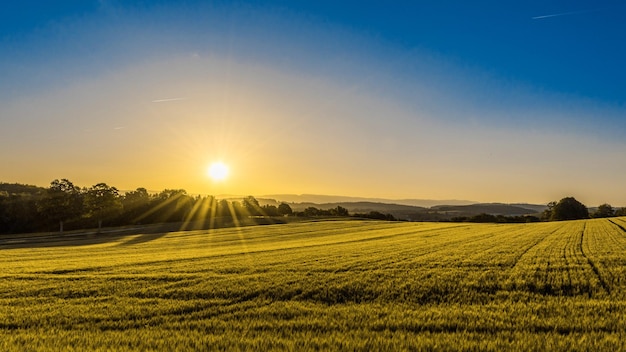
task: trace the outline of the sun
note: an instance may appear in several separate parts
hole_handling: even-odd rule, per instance
[[[210,165],[207,171],[208,175],[212,180],[217,181],[221,181],[225,180],[228,176],[229,172],[229,168],[227,165],[220,161],[221,162],[215,162]]]

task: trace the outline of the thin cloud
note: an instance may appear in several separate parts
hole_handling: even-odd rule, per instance
[[[190,98],[184,97],[179,97],[177,98],[170,98],[162,99],[152,100],[153,103],[157,103],[166,102],[175,101],[186,100]]]
[[[583,14],[598,11],[601,9],[595,9],[593,10],[586,10],[574,11],[558,13],[545,15],[537,16],[530,18],[534,20],[543,19],[556,17],[574,15],[579,14]]]

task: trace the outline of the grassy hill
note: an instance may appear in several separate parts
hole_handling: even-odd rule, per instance
[[[0,247],[0,347],[1,351],[46,350],[453,350],[618,350],[624,348],[623,335],[626,329],[626,283],[623,279],[626,248],[625,218],[509,225],[356,221],[324,221],[225,229],[148,234],[77,235],[33,241],[23,235],[3,238]]]

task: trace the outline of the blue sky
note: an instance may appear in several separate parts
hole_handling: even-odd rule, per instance
[[[481,201],[544,202],[573,194],[590,204],[608,202],[626,206],[626,191],[621,190],[625,146],[626,72],[622,66],[626,59],[626,4],[618,1],[441,2],[317,1],[222,2],[104,1],[26,1],[4,4],[0,16],[0,99],[1,149],[15,151],[3,155],[0,161],[9,166],[0,173],[0,181],[44,184],[63,176],[83,185],[105,181],[123,189],[181,187],[195,193],[316,193],[395,198],[455,198]],[[211,185],[197,171],[215,158],[230,159],[234,174],[228,184]],[[280,143],[291,146],[286,156],[276,157]],[[157,153],[164,163],[147,162]],[[166,104],[153,101],[180,97]]]
[[[622,83],[626,78],[626,70],[621,69],[626,57],[626,48],[623,44],[624,23],[626,19],[626,4],[620,1],[533,1],[514,4],[500,1],[463,2],[459,1],[422,2],[418,1],[385,2],[381,1],[304,1],[230,2],[104,1],[25,1],[4,3],[0,19],[0,30],[4,43],[19,47],[22,39],[45,34],[52,27],[79,20],[99,22],[104,17],[115,17],[115,7],[130,14],[148,13],[153,10],[169,6],[179,9],[181,14],[190,15],[194,8],[214,8],[236,17],[239,8],[256,9],[278,16],[302,17],[312,25],[334,27],[368,36],[402,49],[421,49],[434,52],[461,65],[488,72],[500,78],[534,86],[551,91],[579,95],[609,103],[623,105],[626,89]],[[555,17],[536,18],[547,15],[560,15]],[[178,20],[173,16],[171,25]]]

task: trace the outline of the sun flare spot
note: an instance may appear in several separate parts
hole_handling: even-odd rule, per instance
[[[209,167],[207,171],[208,176],[213,180],[216,181],[220,181],[224,180],[228,177],[229,171],[229,169],[227,165],[222,162],[213,162]]]

